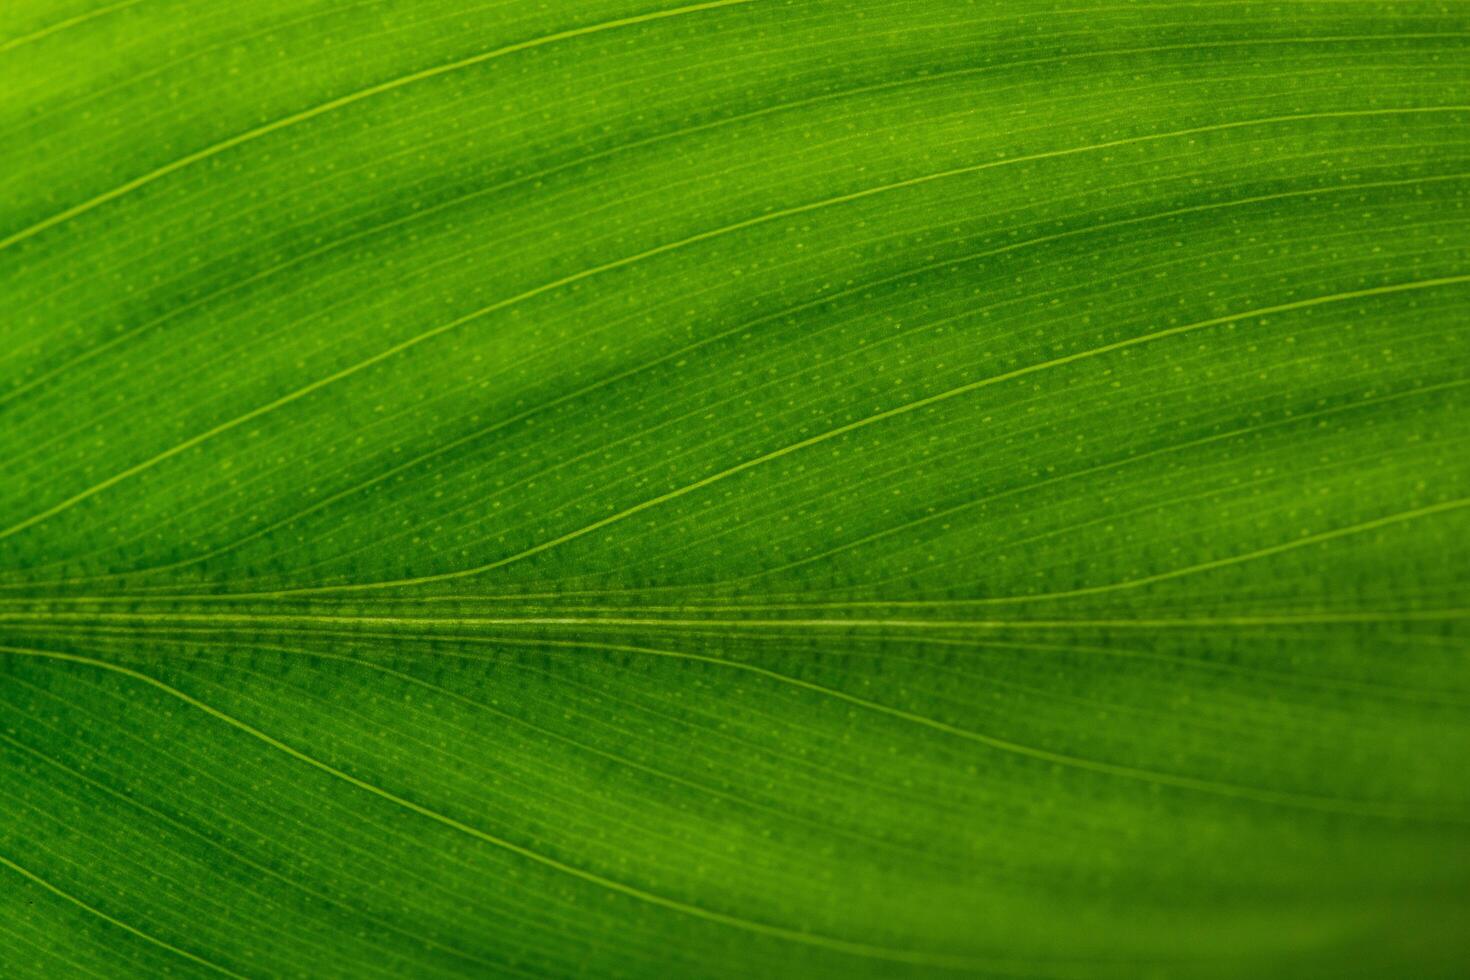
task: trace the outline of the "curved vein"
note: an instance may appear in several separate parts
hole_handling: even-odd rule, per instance
[[[120,334],[0,396],[0,407],[25,395],[78,365],[92,359],[150,329],[214,299],[361,240],[475,200],[636,149],[827,102],[842,101],[852,97],[946,82],[959,78],[1018,68],[1092,59],[1247,46],[1366,42],[1375,40],[1442,39],[1444,34],[1375,34],[1238,40],[1109,49],[1040,58],[1020,59],[999,64],[963,68],[894,81],[875,83],[788,101],[676,129],[573,158],[569,161],[457,196],[427,208],[362,229],[305,252],[200,297]],[[0,354],[0,363],[10,354]]]
[[[150,675],[123,666],[75,654],[0,645],[0,653],[78,664],[115,673],[148,685],[244,733],[294,759],[368,793],[463,834],[570,877],[647,904],[745,932],[859,957],[951,969],[996,969],[994,963],[967,957],[889,948],[804,932],[697,906],[603,876],[487,832],[340,770]],[[137,931],[74,899],[1,857],[1,861],[66,898],[131,931]],[[214,965],[176,948],[166,947],[208,966]],[[245,980],[221,967],[217,971]]]
[[[2,540],[52,517],[213,438],[361,372],[400,353],[482,317],[567,286],[682,248],[770,222],[872,197],[882,194],[1005,166],[1059,158],[1147,142],[1262,125],[1331,118],[1353,118],[1391,115],[1470,111],[1470,106],[1449,106],[1361,110],[1266,117],[1151,134],[1014,157],[958,168],[951,168],[771,212],[674,241],[559,278],[474,311],[412,337],[371,356],[196,435],[95,484],[0,531]],[[1402,286],[1340,294],[1339,299],[1418,287]],[[1470,277],[1449,277],[1425,282],[1432,285],[1464,281]],[[1263,313],[1298,308],[1300,304],[1289,304],[1256,312]],[[1253,314],[1247,313],[1217,321],[1222,322]]]
[[[1102,223],[1022,241],[904,269],[898,273],[822,295],[723,330],[624,371],[599,380],[434,447],[365,480],[335,492],[302,509],[207,552],[159,566],[64,582],[99,581],[153,574],[191,566],[216,558],[406,471],[546,411],[643,374],[657,365],[672,362],[703,348],[760,325],[870,289],[921,274],[1097,232],[1191,214],[1304,197],[1459,180],[1470,177],[1470,173],[1456,173],[1396,180],[1337,185],[1251,197],[1176,209]]]
[[[348,94],[244,132],[187,155],[18,231],[0,240],[0,251],[186,168],[241,145],[342,108],[415,83],[485,63],[506,56],[558,42],[692,13],[751,3],[755,0],[711,0],[703,3],[613,20],[542,36],[406,75]]]
[[[169,943],[114,917],[55,885],[1,854],[0,863],[30,881],[71,904],[116,927],[124,930],[152,945],[202,966],[216,973],[239,980],[248,980],[244,976],[189,951]]]
[[[92,20],[142,3],[145,0],[122,0],[122,1],[82,14],[71,17],[19,37],[0,43],[0,54],[6,53],[22,46],[58,33],[70,28]]]
[[[424,934],[409,932],[386,920],[379,918],[315,889],[247,856],[242,849],[232,848],[175,818],[109,786],[84,772],[79,771],[54,758],[0,731],[0,740],[18,750],[125,805],[134,808],[246,866],[255,874],[270,878],[313,899],[338,908],[350,914],[363,918],[377,928],[394,933],[410,941],[438,950],[463,961],[494,969],[505,969],[504,965],[480,958],[454,947],[439,942]]]
[[[1239,320],[1283,313],[1335,303],[1470,282],[1470,273],[1335,293],[1236,313],[1172,327],[1052,359],[968,383],[858,419],[737,464],[506,557],[472,568],[416,577],[357,584],[290,589],[256,595],[311,594],[358,591],[441,582],[482,574],[540,554],[756,467],[875,424],[918,411],[983,388],[1099,356]]]

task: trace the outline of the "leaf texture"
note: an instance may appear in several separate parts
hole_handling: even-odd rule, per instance
[[[1470,7],[1460,0],[1109,3],[1050,0],[720,0],[665,7],[642,0],[121,0],[13,0],[0,8],[0,975],[34,977],[1459,977],[1470,967],[1470,552]]]

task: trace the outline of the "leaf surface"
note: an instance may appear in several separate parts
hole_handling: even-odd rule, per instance
[[[1454,977],[1470,967],[1463,926],[1470,911],[1470,554],[1470,8],[1461,2],[1129,3],[777,0],[523,2],[11,0],[0,11],[0,968],[6,977]]]

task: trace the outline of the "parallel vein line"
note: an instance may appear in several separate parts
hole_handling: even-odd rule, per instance
[[[1042,488],[1125,468],[1143,461],[1282,428],[1298,426],[1303,423],[1405,399],[1441,393],[1470,385],[1470,378],[1405,390],[1261,423],[1242,426],[1223,432],[1128,455],[1099,464],[983,495],[868,534],[846,543],[778,566],[735,578],[727,578],[714,583],[724,587],[743,585],[809,564],[829,560],[835,556],[918,527],[949,519],[956,515],[1002,499],[1035,492]]]
[[[1470,607],[1356,612],[1309,611],[1263,615],[1021,619],[903,619],[859,617],[789,618],[680,618],[632,615],[534,615],[491,617],[475,616],[421,616],[318,613],[265,614],[249,612],[207,613],[73,613],[46,611],[0,611],[0,622],[35,623],[73,623],[106,622],[144,624],[220,624],[240,627],[265,625],[308,628],[331,624],[429,628],[542,626],[713,627],[722,629],[795,627],[844,630],[868,628],[963,629],[1070,629],[1086,627],[1146,628],[1320,624],[1434,622],[1470,619]],[[685,613],[699,612],[699,607],[687,607]],[[225,595],[199,598],[231,598]]]
[[[1402,819],[1422,816],[1399,805],[1278,791],[1175,774],[1101,761],[1031,746],[979,732],[755,665],[693,653],[622,644],[537,639],[518,643],[528,645],[607,650],[700,663],[742,671],[840,701],[1012,755],[1097,774],[1224,797],[1295,808],[1386,819]],[[907,961],[914,954],[819,937],[717,913],[646,892],[580,869],[494,836],[391,793],[312,758],[150,676],[100,660],[68,654],[0,647],[0,651],[66,660],[111,670],[145,681],[315,767],[444,824],[548,866],[645,901],[741,928],[804,942],[819,938],[824,946],[834,941],[853,953],[866,948],[867,954],[890,960],[896,951]],[[1458,820],[1452,814],[1442,814],[1439,819]]]
[[[1470,273],[1337,293],[1243,311],[1165,329],[1056,358],[972,382],[865,417],[755,457],[619,511],[604,518],[495,561],[468,569],[403,579],[345,585],[283,590],[271,594],[286,595],[357,591],[440,582],[484,573],[534,556],[761,465],[883,421],[908,414],[996,384],[1122,350],[1203,329],[1245,319],[1271,315],[1340,302],[1470,282]]]
[[[967,606],[1008,604],[1060,599],[1122,591],[1257,560],[1305,547],[1388,527],[1430,516],[1470,508],[1470,498],[1458,498],[1300,537],[1283,543],[1128,580],[1060,591],[966,599],[911,600],[798,603],[790,605],[798,608],[918,607]],[[763,608],[787,608],[776,605]]]
[[[495,716],[534,733],[541,738],[561,743],[672,784],[781,819],[809,826],[825,834],[848,837],[869,845],[897,851],[911,860],[928,856],[910,852],[882,839],[850,832],[838,824],[814,820],[796,811],[773,807],[754,798],[727,792],[716,787],[680,776],[672,772],[640,762],[631,756],[600,749],[589,743],[565,735],[489,703],[471,698],[450,689],[360,657],[329,653],[298,647],[281,647],[270,645],[255,645],[259,649],[299,657],[328,660],[378,672]]]
[[[68,18],[22,36],[0,43],[0,53],[4,53],[95,19],[142,3],[145,0],[123,0],[104,7]]]
[[[252,129],[189,154],[14,233],[0,241],[0,251],[174,173],[233,148],[336,110],[409,85],[517,53],[562,41],[692,13],[750,3],[755,0],[710,0],[708,2],[619,19],[567,30],[520,42],[387,81],[340,97]]]
[[[402,473],[527,419],[642,374],[656,366],[676,360],[763,323],[771,322],[871,289],[944,268],[962,265],[1044,244],[1178,216],[1290,199],[1459,180],[1470,177],[1470,173],[1454,173],[1401,180],[1339,185],[1237,199],[1143,215],[1029,239],[905,269],[894,274],[821,295],[752,320],[747,320],[635,366],[494,422],[421,453],[367,479],[334,492],[301,509],[212,550],[160,566],[82,579],[66,579],[59,584],[143,576],[195,565],[231,551]],[[31,572],[50,566],[32,566]]]
[[[958,969],[995,968],[996,964],[972,958],[894,949],[803,932],[696,906],[608,878],[491,834],[331,766],[218,709],[143,672],[81,655],[0,645],[1,653],[73,663],[113,672],[147,684],[305,764],[371,794],[456,831],[566,875],[650,905],[751,933],[850,955],[889,961]],[[40,879],[1,858],[9,866],[43,884]],[[174,950],[193,959],[199,959],[181,950]],[[229,976],[239,976],[218,968]]]
[[[0,540],[27,529],[217,436],[347,378],[418,345],[482,317],[561,288],[678,249],[770,222],[899,190],[1001,167],[1106,150],[1123,146],[1255,126],[1329,118],[1351,118],[1409,114],[1470,111],[1470,106],[1449,106],[1361,110],[1266,117],[1144,135],[1021,156],[934,172],[768,213],[641,251],[537,286],[433,328],[174,445],[0,531]],[[1425,281],[1432,285],[1469,280],[1468,276]],[[1402,286],[1378,290],[1389,293],[1419,286]],[[1373,295],[1378,291],[1370,290],[1341,296]],[[1288,305],[1259,312],[1271,312],[1298,307]]]
[[[157,947],[189,960],[220,974],[240,980],[248,980],[243,976],[189,951],[173,945],[108,914],[46,880],[4,856],[0,854],[0,863],[33,883],[102,920],[134,935]]]
[[[386,920],[349,905],[252,859],[241,849],[237,849],[204,834],[180,820],[109,786],[84,772],[79,771],[51,756],[0,732],[0,741],[85,785],[128,807],[137,809],[153,820],[160,822],[247,867],[257,875],[270,878],[314,900],[339,908],[348,914],[368,921],[376,928],[397,934],[413,943],[424,945],[465,961],[494,969],[505,969],[504,964],[478,958],[457,948],[443,944],[424,934],[409,932]]]
[[[870,84],[783,102],[623,143],[514,178],[468,192],[432,206],[364,228],[297,255],[166,312],[101,344],[0,396],[0,406],[17,399],[80,364],[90,360],[148,330],[215,299],[353,243],[406,224],[415,223],[458,206],[630,151],[765,117],[860,96],[929,85],[1016,68],[1093,59],[1244,46],[1358,42],[1379,40],[1444,39],[1444,34],[1395,34],[1391,35],[1341,35],[1293,38],[1254,39],[1108,49],[1065,55],[1026,59],[923,75],[913,78]]]

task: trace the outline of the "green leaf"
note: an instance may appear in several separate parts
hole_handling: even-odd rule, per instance
[[[149,977],[1454,977],[1470,969],[1470,314],[1470,9],[1462,1],[1060,4],[1047,0],[722,0],[661,7],[646,0],[122,0],[9,0],[0,24],[0,976]]]

